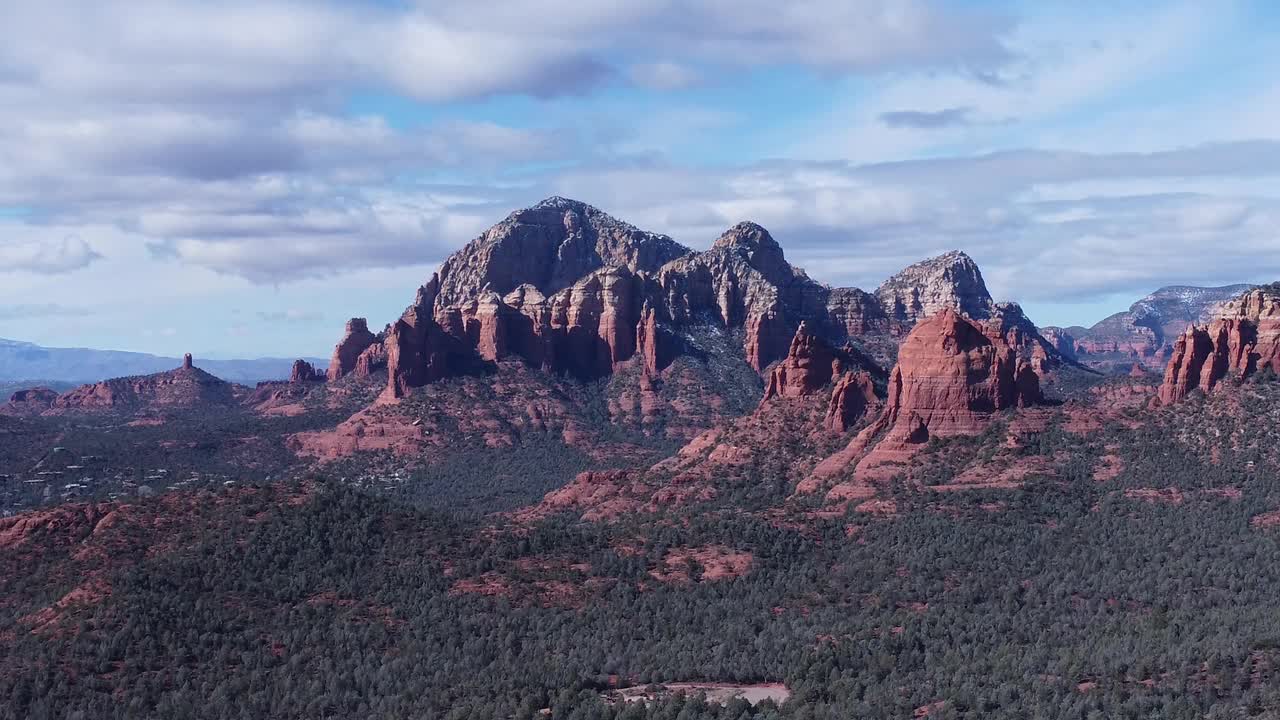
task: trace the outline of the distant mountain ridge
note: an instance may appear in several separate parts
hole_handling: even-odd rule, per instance
[[[182,359],[135,352],[81,348],[51,348],[16,340],[0,339],[0,382],[56,382],[78,384],[96,382],[111,378],[145,375],[167,371],[182,363]],[[295,358],[258,358],[252,359],[207,360],[200,363],[207,371],[227,381],[248,384],[271,380],[288,380]],[[308,359],[323,368],[327,361],[320,359]]]
[[[1065,336],[1071,348],[1081,360],[1134,359],[1156,359],[1162,362],[1168,357],[1175,342],[1189,325],[1208,323],[1222,305],[1254,287],[1248,284],[1234,284],[1225,286],[1209,287],[1179,285],[1162,287],[1131,305],[1127,311],[1114,314],[1089,327],[1043,328],[1053,334]]]

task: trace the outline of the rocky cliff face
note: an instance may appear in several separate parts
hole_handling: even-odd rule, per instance
[[[705,254],[676,248],[579,203],[553,199],[534,207],[542,216],[549,209],[590,217],[593,237],[607,239],[580,264],[560,266],[550,275],[536,273],[494,284],[497,271],[483,268],[461,271],[466,263],[492,264],[498,247],[520,235],[529,216],[519,212],[445,263],[446,267],[430,285],[432,319],[445,335],[469,347],[485,361],[517,357],[541,369],[588,379],[609,375],[617,364],[641,354],[644,369],[652,376],[670,364],[680,350],[679,327],[711,322],[727,328],[741,328],[745,334],[744,354],[757,372],[784,355],[795,326],[806,313],[821,317],[827,290],[787,264],[777,243],[763,228],[746,222],[728,230]],[[414,378],[434,376],[405,366],[419,361],[416,354],[404,354],[403,329],[395,336],[402,347],[393,353],[387,345],[389,383],[402,389],[421,384]],[[456,280],[460,277],[487,277],[485,289],[458,303],[473,285]],[[558,276],[569,268],[593,267],[571,283]],[[626,239],[653,246],[650,250],[628,247]],[[660,267],[652,267],[652,260],[678,256]],[[525,279],[502,295],[495,290]],[[420,318],[424,304],[407,311]]]
[[[749,364],[759,372],[785,355],[795,329],[802,320],[811,319],[817,324],[825,324],[826,296],[830,291],[787,263],[779,246],[768,232],[754,223],[740,223],[724,233],[707,252],[686,256],[661,268],[650,285],[655,306],[665,319],[677,326],[711,320],[724,327],[745,329],[744,353]]]
[[[882,383],[885,375],[874,363],[851,348],[835,349],[810,331],[806,323],[802,322],[791,343],[787,356],[772,368],[760,406],[763,410],[775,398],[798,398],[826,393],[830,397],[822,427],[837,433],[845,432],[881,405],[876,393],[874,376],[878,374]]]
[[[292,366],[289,382],[294,384],[323,381],[325,379],[325,375],[317,371],[312,364],[302,359],[297,359]]]
[[[1066,329],[1055,327],[1043,327],[1038,329],[1046,341],[1066,359],[1072,361],[1077,360],[1076,349],[1076,338]]]
[[[882,401],[876,394],[872,373],[865,371],[846,372],[838,378],[831,392],[829,405],[824,421],[824,427],[834,432],[841,433],[853,428],[862,418],[872,415],[880,408]]]
[[[237,387],[195,367],[188,354],[181,368],[151,375],[112,379],[79,387],[59,396],[52,404],[52,411],[132,411],[149,408],[165,409],[172,408],[189,408],[210,405],[229,405],[237,402]]]
[[[953,251],[914,264],[890,278],[877,289],[875,296],[887,321],[888,332],[896,336],[906,335],[922,320],[946,309],[956,310],[963,316],[979,322],[988,335],[999,335],[1025,359],[1034,360],[1037,370],[1043,372],[1062,362],[1072,362],[1050,341],[1043,336],[1017,303],[993,301],[977,265],[965,252]]]
[[[335,381],[345,376],[354,370],[362,353],[376,342],[377,338],[369,331],[366,318],[351,318],[346,324],[343,338],[336,344],[327,372],[327,376],[330,381]]]
[[[528,209],[516,212],[448,259],[401,318],[378,337],[360,319],[352,319],[328,369],[331,381],[349,374],[366,376],[385,366],[392,395],[456,372],[468,359],[491,362],[517,358],[536,368],[586,379],[605,377],[637,355],[646,374],[653,378],[688,349],[685,340],[694,329],[709,327],[741,334],[743,359],[760,374],[785,357],[800,324],[835,348],[852,340],[874,351],[877,358],[892,359],[896,335],[905,334],[920,318],[951,302],[970,316],[987,324],[1045,364],[1061,358],[1016,306],[993,303],[971,258],[956,252],[913,265],[889,281],[874,295],[852,288],[829,288],[788,263],[780,246],[764,227],[746,221],[729,228],[706,252],[694,253],[663,236],[640,231],[585,204],[552,197]]]
[[[890,374],[886,406],[878,418],[858,435],[845,450],[820,464],[815,474],[832,475],[855,462],[860,472],[911,455],[931,438],[979,434],[998,411],[1040,403],[1039,379],[1029,361],[1019,360],[1017,351],[999,335],[988,334],[987,328],[948,307],[918,323],[900,347],[898,363]]]
[[[924,442],[934,436],[943,437],[981,432],[994,412],[1040,402],[1038,380],[1028,364],[1019,362],[1015,351],[1000,338],[989,337],[980,325],[948,308],[918,324],[900,348],[898,364],[890,374],[887,406],[881,421],[888,433],[885,440],[915,443]]]
[[[826,386],[844,370],[842,360],[833,349],[809,331],[802,321],[793,339],[787,356],[771,370],[763,399],[764,403],[775,397],[799,397],[813,394]]]
[[[1215,319],[1205,327],[1191,325],[1174,343],[1158,397],[1161,404],[1171,404],[1179,401],[1195,390],[1210,392],[1223,383],[1238,382],[1261,370],[1280,371],[1280,284],[1248,291],[1221,307]]]
[[[445,261],[439,272],[439,303],[445,306],[466,304],[485,290],[503,295],[528,284],[547,296],[571,286],[587,274],[605,267],[625,267],[632,271],[652,271],[664,264],[692,251],[665,236],[643,231],[616,219],[587,204],[559,197],[551,197],[533,206],[513,213]]]
[[[890,321],[900,330],[908,331],[923,318],[936,314],[946,308],[957,309],[969,318],[986,319],[991,315],[993,302],[977,264],[963,252],[954,251],[913,264],[890,278],[877,289],[875,294]]]
[[[440,315],[440,323],[432,313],[439,281],[434,277],[431,282],[420,288],[414,302],[397,321],[390,326],[382,343],[388,375],[387,394],[392,397],[402,397],[413,388],[454,375],[468,374],[475,371],[479,357],[467,343],[465,324],[459,308],[450,308]]]

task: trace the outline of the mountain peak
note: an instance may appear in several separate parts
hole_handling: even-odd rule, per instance
[[[744,221],[736,224],[724,232],[713,244],[712,249],[720,249],[738,253],[744,257],[750,265],[774,282],[780,282],[779,273],[790,273],[790,266],[786,261],[782,248],[765,228],[753,222]]]
[[[924,267],[931,268],[962,268],[966,270],[979,271],[976,263],[968,254],[961,250],[951,250],[941,254],[925,259],[911,265],[907,269]]]
[[[736,247],[743,246],[757,248],[781,248],[764,226],[750,221],[743,221],[736,224],[724,232],[714,243],[712,247]]]
[[[654,271],[664,263],[692,252],[667,236],[640,230],[584,202],[553,195],[528,208],[514,212],[449,257],[440,267],[438,305],[455,305],[475,297],[486,287],[500,295],[505,295],[522,285],[529,285],[548,296],[571,285],[584,276],[603,267],[626,267],[633,271]]]
[[[557,195],[553,195],[542,200],[527,208],[527,210],[562,210],[591,211],[603,213],[597,208],[581,201]]]
[[[968,317],[985,320],[992,314],[993,302],[977,264],[964,251],[955,250],[912,264],[890,278],[875,291],[891,318],[901,321],[914,322],[948,307],[957,308]]]

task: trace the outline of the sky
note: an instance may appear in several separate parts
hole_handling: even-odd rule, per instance
[[[1160,286],[1280,280],[1280,6],[1270,2],[1027,2],[927,0],[498,0],[303,1],[268,0],[4,0],[0,16],[0,337],[66,346],[229,357],[328,355],[347,317],[364,316],[377,328],[397,317],[441,259],[514,210],[551,195],[568,196],[700,250],[738,220],[755,220],[771,230],[791,261],[822,282],[872,289],[901,266],[958,248],[977,260],[996,299],[1019,301],[1038,325],[1091,324]]]

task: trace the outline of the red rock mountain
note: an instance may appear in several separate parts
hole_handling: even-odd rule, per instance
[[[150,408],[186,408],[213,405],[229,405],[237,402],[238,388],[194,366],[191,356],[187,354],[182,367],[166,372],[143,376],[117,378],[82,386],[61,395],[52,403],[52,411],[131,411]]]
[[[532,286],[545,296],[569,287],[593,271],[608,267],[624,267],[632,271],[652,270],[691,251],[668,237],[643,231],[612,217],[589,205],[560,197],[551,197],[529,208],[516,211],[446,260],[438,272],[438,299],[441,306],[459,306],[476,299],[485,290],[505,295],[524,285]]]
[[[889,432],[886,441],[923,442],[932,436],[945,437],[981,432],[993,412],[1040,402],[1038,378],[1029,365],[1018,361],[1015,351],[999,338],[988,337],[980,326],[948,307],[917,325],[900,348],[898,364],[890,375],[887,405],[880,422]]]
[[[1037,353],[1044,364],[1062,358],[1014,304],[994,304],[973,261],[960,252],[918,263],[891,279],[874,296],[854,288],[829,288],[788,263],[780,246],[765,229],[749,221],[730,228],[705,252],[694,252],[661,235],[641,231],[580,202],[553,197],[528,209],[516,212],[447,259],[400,319],[375,336],[362,318],[353,319],[335,349],[328,375],[331,381],[349,374],[367,376],[386,366],[388,392],[397,397],[424,383],[482,368],[483,364],[515,357],[546,371],[590,379],[610,375],[618,365],[639,355],[644,372],[653,377],[687,350],[685,340],[693,329],[707,327],[741,336],[743,360],[760,374],[785,356],[800,323],[834,347],[854,341],[885,362],[893,359],[897,335],[905,334],[923,314],[951,302],[973,318],[996,325],[1029,356]]]
[[[1280,372],[1280,284],[1248,291],[1222,306],[1215,319],[1205,327],[1192,325],[1174,342],[1171,355],[1158,396],[1160,404],[1171,404],[1179,401],[1195,390],[1210,392],[1223,383],[1236,383],[1265,368]]]
[[[1000,335],[990,336],[984,327],[949,307],[919,322],[900,346],[898,363],[889,376],[888,395],[883,413],[841,452],[818,467],[818,474],[834,474],[856,461],[861,470],[908,456],[933,437],[980,434],[996,412],[1041,402],[1038,376],[1029,362],[1019,359],[1017,351]]]
[[[1165,360],[1172,351],[1174,344],[1189,324],[1207,324],[1212,321],[1221,305],[1250,289],[1249,285],[1239,284],[1217,287],[1171,286],[1161,288],[1136,302],[1126,311],[1109,316],[1091,327],[1041,328],[1046,337],[1054,337],[1063,354],[1075,354],[1081,361],[1102,365],[1113,363],[1126,368],[1134,360]]]

